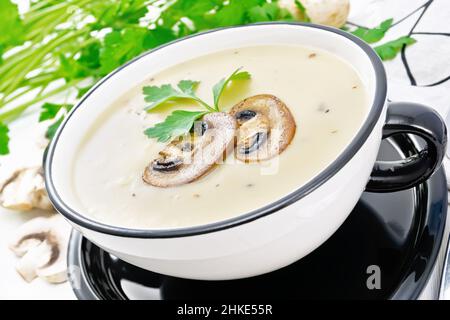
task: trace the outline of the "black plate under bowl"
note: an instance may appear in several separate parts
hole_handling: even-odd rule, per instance
[[[72,235],[69,250],[70,279],[76,296],[80,299],[231,299],[247,298],[254,299],[416,299],[426,284],[437,257],[444,230],[447,210],[447,186],[444,172],[442,168],[426,182],[408,191],[381,194],[364,193],[349,217],[333,236],[317,249],[299,261],[279,270],[263,275],[246,279],[226,281],[197,281],[177,278],[150,272],[124,262],[93,244],[75,231]],[[414,143],[404,135],[382,142],[379,159],[391,160],[417,152]],[[380,276],[380,289],[367,287],[368,278],[375,273]],[[377,280],[371,278],[369,282],[375,285]]]

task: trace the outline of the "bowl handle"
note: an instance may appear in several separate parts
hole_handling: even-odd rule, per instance
[[[418,136],[425,141],[425,147],[417,153],[413,154],[402,160],[390,161],[376,161],[368,183],[366,187],[366,191],[373,192],[393,192],[408,189],[417,185],[428,179],[440,166],[446,151],[447,137],[447,132],[445,124],[443,120],[437,112],[426,106],[414,103],[397,102],[392,103],[388,106],[386,122],[383,128],[383,139],[399,134],[410,134]]]

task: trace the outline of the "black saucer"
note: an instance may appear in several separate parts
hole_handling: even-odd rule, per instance
[[[265,275],[241,280],[225,281],[196,281],[170,277],[144,270],[124,262],[99,248],[75,231],[71,237],[68,260],[71,272],[70,277],[76,296],[80,299],[236,299],[242,298],[256,299],[416,299],[424,287],[432,270],[439,251],[444,229],[447,211],[447,183],[442,167],[430,180],[411,190],[385,194],[365,193],[341,228],[325,243],[306,257],[287,267]],[[401,154],[415,153],[414,143],[405,136],[399,136],[387,142],[382,142],[379,158],[385,160],[398,159]],[[372,265],[379,266],[381,275],[381,289],[368,289],[367,280],[373,271],[368,274],[366,269]]]

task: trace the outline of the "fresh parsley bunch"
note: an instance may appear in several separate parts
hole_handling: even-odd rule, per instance
[[[31,106],[48,101],[61,93],[70,91],[74,94],[68,97],[69,101],[51,106],[51,114],[59,117],[49,129],[46,135],[51,138],[58,124],[62,122],[63,117],[59,111],[88,91],[94,83],[113,70],[143,52],[180,37],[216,27],[245,24],[264,21],[291,20],[292,16],[275,1],[259,0],[103,0],[31,0],[29,10],[20,15],[17,6],[10,0],[0,0],[0,155],[9,153],[9,124],[20,116]],[[41,112],[49,114],[48,105],[44,104]]]
[[[181,99],[187,99],[195,101],[206,109],[201,111],[193,111],[177,110],[173,112],[162,122],[157,124],[153,127],[146,129],[144,133],[150,138],[154,138],[161,142],[165,142],[182,135],[188,133],[194,124],[194,122],[202,117],[207,113],[220,111],[219,102],[222,94],[228,85],[233,81],[250,79],[251,75],[247,71],[243,71],[239,68],[226,78],[224,78],[214,85],[213,90],[214,105],[210,105],[195,95],[195,90],[200,81],[182,80],[177,84],[177,88],[173,88],[169,83],[161,86],[144,86],[143,91],[146,102],[150,103],[146,108],[147,111],[153,110],[166,102]]]
[[[20,15],[17,6],[10,0],[0,0],[0,155],[9,153],[9,124],[18,118],[30,107],[42,103],[41,109],[45,116],[41,116],[39,120],[54,119],[53,125],[48,130],[47,135],[50,139],[63,119],[63,114],[60,110],[65,109],[85,93],[101,78],[116,68],[143,52],[178,38],[212,28],[268,21],[293,20],[293,16],[275,0],[70,0],[30,0],[30,8]],[[415,41],[409,37],[403,37],[375,48],[382,59],[392,59],[402,47]],[[386,22],[374,29],[363,29],[353,31],[359,36],[369,42],[381,39],[384,33],[392,26],[392,22]],[[166,91],[171,95],[190,95],[188,86],[196,84],[181,83],[177,88],[164,87],[159,94]],[[62,93],[67,95],[66,101],[60,104],[46,104]],[[296,1],[297,6],[303,13],[303,21],[308,22],[308,16],[300,1]],[[216,100],[213,106],[207,106],[213,109],[217,108]],[[151,104],[158,101],[147,101]]]

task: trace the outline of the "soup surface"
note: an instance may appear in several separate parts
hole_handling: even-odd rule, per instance
[[[80,143],[76,157],[73,161],[73,187],[80,204],[91,217],[104,223],[126,227],[149,229],[184,227],[210,223],[234,217],[265,206],[285,196],[306,183],[332,163],[353,138],[363,122],[368,110],[367,93],[357,73],[349,64],[330,53],[307,47],[281,46],[248,47],[215,53],[177,65],[157,74],[149,73],[148,80],[127,93],[98,118]],[[211,89],[215,83],[240,66],[251,74],[251,80],[232,83],[225,91],[220,103],[222,111],[227,112],[234,105],[246,97],[265,93],[274,95],[283,101],[290,110],[296,122],[296,133],[290,145],[277,157],[272,160],[248,164],[237,160],[231,152],[223,164],[218,165],[206,175],[191,183],[179,186],[166,188],[154,187],[143,182],[142,177],[143,170],[165,145],[143,135],[143,130],[161,121],[174,110],[199,110],[199,105],[186,101],[171,103],[149,113],[144,111],[145,104],[142,92],[143,85],[159,85],[170,83],[174,85],[182,79],[199,80],[200,84],[196,92],[199,97],[211,104],[212,98]]]

